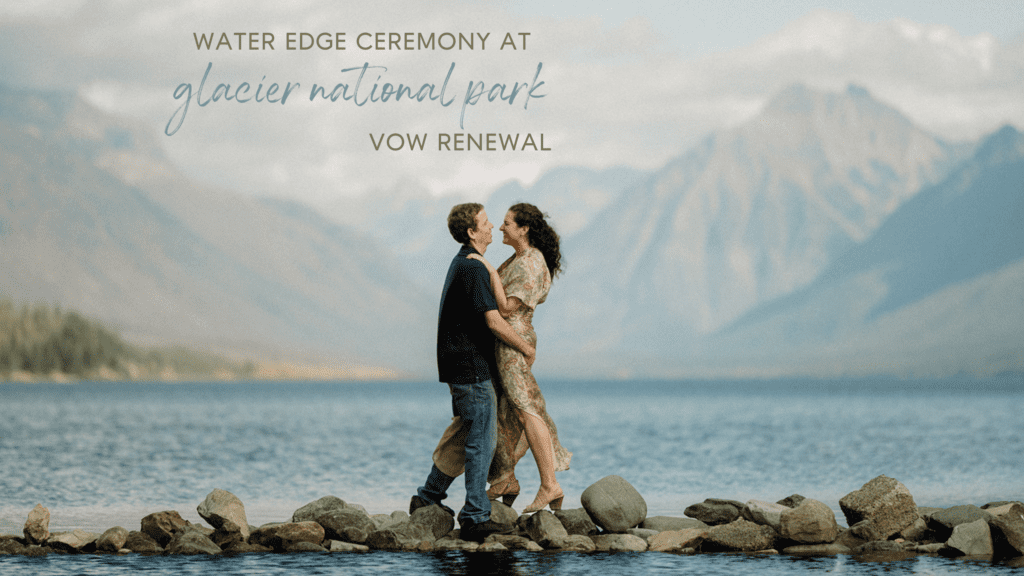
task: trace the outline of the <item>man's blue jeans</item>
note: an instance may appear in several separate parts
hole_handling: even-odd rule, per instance
[[[487,521],[490,517],[491,505],[486,493],[487,478],[497,439],[496,397],[491,379],[483,382],[464,384],[450,384],[452,399],[453,415],[460,417],[462,428],[456,436],[461,444],[464,438],[465,464],[466,503],[459,515],[460,525],[464,520],[475,523]],[[444,473],[434,464],[424,486],[418,489],[417,494],[429,503],[440,503],[447,495],[447,490],[455,478]]]

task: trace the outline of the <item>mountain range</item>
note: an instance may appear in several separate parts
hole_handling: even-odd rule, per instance
[[[945,143],[855,85],[837,94],[794,85],[777,94],[759,114],[742,125],[715,133],[655,171],[559,167],[528,186],[515,182],[467,196],[432,196],[416,181],[315,207],[224,190],[189,180],[167,160],[150,132],[123,119],[98,112],[73,95],[0,88],[0,240],[0,291],[17,299],[59,303],[107,321],[132,340],[190,343],[197,347],[376,366],[417,377],[432,377],[436,301],[448,260],[457,248],[445,229],[448,208],[461,201],[481,201],[495,223],[518,200],[540,205],[562,235],[565,269],[534,318],[539,337],[538,374],[568,377],[674,377],[720,375],[991,373],[1024,369],[1024,243],[1019,224],[1024,196],[1024,137],[1009,125],[978,143]],[[497,264],[511,254],[497,231],[487,257]]]

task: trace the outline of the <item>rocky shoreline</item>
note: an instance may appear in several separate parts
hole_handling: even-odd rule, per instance
[[[40,556],[50,554],[210,554],[402,551],[430,552],[435,551],[498,552],[507,550],[593,552],[735,553],[813,555],[849,554],[891,561],[921,554],[1005,562],[1013,566],[1024,567],[1024,505],[1020,502],[993,502],[983,506],[963,505],[943,509],[918,507],[905,485],[884,475],[870,481],[838,502],[850,528],[840,527],[829,505],[797,495],[775,502],[709,499],[686,508],[685,517],[647,516],[646,502],[629,482],[618,476],[608,476],[586,488],[581,497],[582,508],[522,515],[500,502],[492,502],[492,519],[516,525],[516,534],[490,536],[482,543],[461,540],[454,518],[439,506],[425,506],[409,514],[404,511],[371,515],[360,505],[347,503],[335,496],[326,496],[295,511],[290,521],[249,526],[242,501],[229,492],[216,488],[196,509],[209,526],[189,523],[176,511],[157,512],[141,519],[139,531],[116,526],[100,534],[81,530],[50,534],[48,509],[39,504],[28,513],[22,536],[0,536],[0,555]]]

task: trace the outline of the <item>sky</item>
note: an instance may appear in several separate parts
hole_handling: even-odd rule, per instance
[[[1024,0],[975,3],[936,1],[753,2],[577,1],[414,2],[410,0],[364,3],[318,0],[155,3],[15,0],[0,4],[0,62],[5,82],[22,87],[75,92],[107,113],[128,117],[152,133],[155,142],[181,170],[197,180],[248,194],[291,198],[324,207],[339,198],[365,194],[442,194],[494,188],[514,178],[528,185],[553,166],[576,165],[598,168],[621,165],[654,170],[712,133],[748,121],[779,91],[795,82],[830,91],[858,84],[926,129],[952,141],[977,139],[1009,122],[1024,128]],[[469,50],[361,50],[359,33],[441,34],[488,36]],[[210,100],[219,83],[231,87],[220,96],[236,94],[243,82],[251,86],[278,84],[278,99],[290,83],[297,85],[283,102]],[[285,50],[287,33],[345,34],[344,49]],[[459,135],[519,134],[516,151],[459,150]],[[375,84],[407,85],[429,97],[367,101],[367,89]],[[239,49],[239,31],[275,35],[274,49]],[[309,99],[313,84],[332,87],[346,83],[348,100]],[[219,49],[197,47],[195,33],[229,38]],[[424,148],[410,150],[405,137],[419,134]],[[353,88],[365,64],[364,85]]]

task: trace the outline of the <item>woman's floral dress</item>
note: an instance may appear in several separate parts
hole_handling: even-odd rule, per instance
[[[498,403],[498,442],[488,477],[492,483],[502,480],[514,471],[515,466],[528,449],[521,412],[538,416],[546,423],[551,438],[556,471],[568,470],[572,454],[559,443],[556,427],[547,412],[544,398],[522,354],[498,339],[496,346],[496,358],[501,382]],[[539,250],[529,246],[522,255],[509,258],[498,269],[507,298],[517,297],[523,304],[508,317],[509,324],[523,338],[536,348],[537,337],[531,323],[536,306],[545,301],[551,284],[551,277],[543,256]]]

